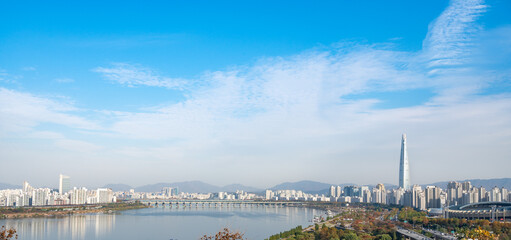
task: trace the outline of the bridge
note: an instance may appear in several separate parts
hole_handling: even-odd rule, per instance
[[[211,207],[236,206],[291,206],[301,206],[305,204],[302,202],[280,201],[264,201],[242,200],[207,200],[185,199],[144,199],[142,200],[138,200],[142,203],[151,206],[174,206],[178,207],[182,206],[185,207],[189,207],[196,206],[194,207],[205,206]]]

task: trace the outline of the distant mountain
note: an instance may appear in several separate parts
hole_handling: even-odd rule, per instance
[[[500,188],[503,187],[507,189],[511,189],[511,178],[497,178],[493,179],[478,179],[458,180],[457,182],[471,181],[472,186],[478,187],[482,187],[481,186],[488,190],[493,188],[496,186]],[[437,186],[441,188],[446,189],[449,181],[441,181],[443,182],[438,182],[430,184],[424,185],[422,186],[434,185],[432,186]]]
[[[113,190],[114,191],[122,191],[126,192],[133,188],[134,187],[124,184],[108,184],[102,187],[105,188],[109,188]]]
[[[21,189],[22,187],[23,186],[9,184],[7,183],[0,183],[0,190],[5,189]]]
[[[201,193],[218,192],[222,191],[220,187],[212,185],[199,181],[185,181],[187,182],[165,183],[159,183],[141,186],[134,189],[137,192],[157,192],[161,191],[163,187],[178,187],[179,192]]]
[[[384,186],[386,190],[395,189],[396,189],[400,186],[393,184],[387,183],[383,183]],[[374,185],[369,185],[370,188],[376,187],[377,184],[372,184]]]
[[[398,188],[398,185],[386,183],[384,183],[385,189],[393,189]]]
[[[234,192],[238,190],[242,190],[246,192],[257,193],[265,191],[262,189],[257,188],[243,185],[239,184],[229,184],[231,185],[227,185],[221,188],[223,192]]]
[[[315,193],[319,192],[328,191],[328,190],[333,184],[319,182],[307,180],[303,180],[305,181],[291,182],[285,182],[277,185],[269,189],[274,190],[300,190],[307,193]]]

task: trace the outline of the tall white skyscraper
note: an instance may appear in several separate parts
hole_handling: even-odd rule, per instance
[[[70,178],[71,177],[60,174],[59,183],[59,193],[62,195],[66,193],[71,190],[71,187]]]
[[[401,150],[400,161],[399,182],[399,187],[404,188],[402,189],[409,190],[410,188],[410,176],[409,163],[407,149],[406,138],[406,134],[402,134]]]

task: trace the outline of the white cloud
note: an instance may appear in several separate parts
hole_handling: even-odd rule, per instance
[[[5,77],[7,76],[7,72],[5,70],[1,69],[0,70],[0,81],[4,81]]]
[[[462,65],[466,63],[470,53],[474,46],[473,39],[481,29],[475,22],[486,10],[488,6],[484,5],[484,0],[452,0],[450,4],[447,8],[434,22],[430,24],[428,34],[424,41],[423,46],[431,68]]]
[[[26,66],[28,67],[23,67],[22,70],[25,71],[36,71],[37,69],[36,68],[31,66]]]
[[[31,94],[11,90],[4,88],[0,88],[0,117],[2,120],[0,123],[0,129],[2,132],[21,131],[29,130],[42,123],[52,123],[74,128],[92,130],[100,129],[98,125],[81,117],[77,116],[76,112],[79,111],[74,106],[45,98],[35,96]]]
[[[9,139],[28,139],[41,140],[41,143],[50,143],[59,148],[57,151],[66,150],[78,152],[87,152],[91,153],[103,149],[96,144],[81,140],[77,140],[66,137],[64,133],[71,134],[75,130],[97,131],[101,129],[99,125],[89,120],[79,116],[79,110],[70,104],[46,98],[35,96],[31,94],[0,88],[0,135],[4,140]],[[57,126],[57,129],[65,128],[67,130],[37,130],[40,128],[45,129],[44,124],[53,124]]]
[[[289,57],[265,58],[250,66],[240,66],[228,70],[205,73],[200,78],[201,85],[189,86],[184,80],[165,77],[148,68],[126,64],[114,64],[111,68],[100,67],[93,70],[108,79],[130,87],[149,86],[187,90],[187,100],[174,104],[162,105],[142,111],[123,112],[103,111],[101,116],[112,120],[108,126],[98,126],[92,121],[78,116],[79,112],[72,105],[0,88],[0,127],[7,129],[32,129],[42,122],[50,122],[76,129],[110,129],[108,134],[92,132],[93,141],[68,140],[57,132],[40,130],[32,132],[32,138],[51,139],[59,147],[84,152],[80,156],[105,165],[116,166],[121,162],[126,163],[123,175],[137,174],[140,178],[162,181],[173,180],[213,179],[228,184],[235,178],[241,183],[258,184],[263,187],[282,181],[301,180],[305,178],[335,183],[352,181],[357,183],[396,182],[400,134],[406,132],[409,137],[410,156],[415,183],[475,177],[507,176],[511,154],[507,149],[511,142],[511,96],[507,94],[479,95],[489,82],[509,81],[507,71],[484,70],[484,66],[464,64],[473,60],[474,55],[464,54],[476,44],[479,28],[474,21],[486,9],[481,1],[459,1],[453,2],[431,26],[422,50],[417,52],[398,51],[387,45],[340,45],[324,51],[309,51]],[[388,99],[374,97],[371,93],[407,91],[413,89],[433,91],[435,95],[425,103],[379,110],[375,105]],[[349,96],[366,93],[366,99],[354,99]],[[100,161],[92,153],[100,150],[104,156]],[[510,53],[501,52],[503,59],[507,59]],[[504,38],[509,35],[499,33],[494,36]],[[503,43],[494,40],[496,46]]]
[[[424,182],[432,178],[428,173],[442,167],[446,169],[460,169],[460,174],[443,175],[440,180],[456,178],[503,176],[506,171],[477,168],[462,164],[458,161],[474,164],[487,154],[499,157],[488,160],[495,164],[509,164],[501,160],[511,157],[504,146],[511,141],[511,99],[510,95],[484,96],[478,94],[490,79],[503,78],[494,71],[484,71],[462,64],[471,61],[473,56],[464,54],[465,50],[473,48],[477,26],[475,20],[486,8],[480,1],[453,1],[451,5],[431,26],[422,51],[416,52],[401,52],[384,45],[339,47],[326,51],[311,51],[291,57],[262,59],[254,66],[243,66],[226,71],[211,72],[202,76],[203,87],[190,91],[187,101],[157,108],[154,112],[122,114],[111,128],[121,136],[158,142],[172,140],[167,156],[161,149],[151,159],[170,159],[185,169],[196,163],[227,166],[240,164],[277,176],[283,167],[300,176],[323,171],[329,173],[326,182],[338,171],[321,168],[326,165],[354,169],[363,169],[360,165],[372,165],[372,169],[354,170],[339,179],[366,179],[367,175],[378,176],[368,181],[393,181],[395,174],[382,180],[382,172],[396,172],[399,146],[399,135],[406,131],[414,141],[414,168],[426,170],[415,175],[417,182]],[[369,99],[348,100],[347,96],[360,93],[387,92],[428,88],[437,95],[422,105],[388,109],[376,109],[373,104],[386,99]],[[143,149],[125,149],[126,154],[142,155]],[[194,169],[198,175],[208,173],[204,170]],[[255,161],[263,166],[252,166],[250,161]],[[290,180],[287,174],[283,179],[269,181]],[[391,139],[396,139],[395,143],[387,143]]]
[[[0,82],[11,83],[16,83],[16,79],[18,79],[21,77],[19,76],[15,76],[10,74],[4,69],[0,68]]]
[[[70,78],[57,78],[53,81],[55,81],[59,83],[71,83],[75,81],[74,79]]]
[[[130,87],[142,86],[163,87],[171,89],[179,89],[183,88],[186,82],[182,79],[173,79],[166,77],[160,76],[152,70],[148,68],[128,64],[124,63],[117,63],[110,67],[98,67],[92,70],[92,71],[100,73],[107,79]]]
[[[31,138],[42,139],[48,139],[52,140],[57,139],[63,139],[65,138],[63,134],[57,132],[47,131],[35,131],[29,134],[30,139]]]
[[[55,141],[55,145],[63,149],[71,151],[89,153],[98,151],[103,149],[103,147],[101,146],[84,141],[67,139],[59,139]]]

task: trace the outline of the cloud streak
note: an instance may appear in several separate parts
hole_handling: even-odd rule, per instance
[[[91,70],[94,72],[100,73],[107,79],[114,82],[131,87],[143,86],[158,87],[163,87],[171,89],[182,89],[186,83],[184,79],[175,79],[161,76],[156,73],[151,69],[139,66],[123,63],[116,63],[111,67],[98,67]]]
[[[452,0],[450,4],[447,8],[434,22],[430,24],[428,34],[423,43],[424,50],[429,61],[428,67],[432,69],[444,67],[448,67],[459,66],[467,63],[470,53],[474,46],[473,40],[477,33],[481,30],[480,26],[475,23],[478,18],[489,8],[485,5],[483,0]]]
[[[422,50],[415,52],[398,51],[390,44],[358,45],[340,44],[321,50],[316,49],[287,57],[263,58],[251,65],[204,73],[193,84],[183,79],[166,77],[152,69],[138,65],[119,63],[93,69],[107,80],[129,87],[158,87],[186,92],[186,100],[171,104],[159,104],[154,108],[127,112],[97,112],[101,119],[108,119],[107,123],[97,124],[95,120],[79,117],[81,111],[70,104],[63,104],[29,94],[0,88],[0,103],[0,111],[2,132],[20,129],[31,132],[33,138],[52,140],[58,147],[83,151],[80,156],[114,168],[121,165],[127,166],[118,177],[135,174],[147,182],[202,179],[214,179],[219,184],[232,183],[232,176],[242,183],[255,184],[264,187],[282,181],[302,180],[306,178],[335,183],[353,181],[359,183],[396,182],[400,134],[406,132],[409,136],[410,154],[415,183],[460,178],[502,176],[506,175],[511,155],[505,146],[511,145],[511,96],[507,93],[480,95],[490,81],[506,81],[506,75],[492,70],[482,71],[483,66],[466,64],[475,61],[476,56],[470,53],[474,46],[481,44],[476,36],[482,31],[477,24],[477,19],[487,8],[482,1],[460,1],[455,1],[431,24]],[[389,100],[374,93],[392,94],[411,90],[430,91],[435,96],[417,104],[409,104],[405,107],[378,108],[377,104]],[[59,132],[35,129],[42,121],[88,131],[94,141],[68,140]],[[472,167],[483,158],[488,166]],[[438,179],[431,179],[431,172],[439,172]],[[496,170],[491,167],[499,164],[505,166]],[[133,185],[143,184],[138,182],[126,182]],[[506,32],[497,36],[509,36]],[[100,150],[102,157],[95,155]],[[267,176],[261,181],[259,176]]]

